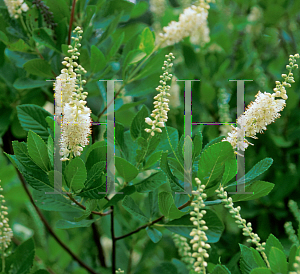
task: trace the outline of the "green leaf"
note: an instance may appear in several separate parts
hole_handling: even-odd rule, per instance
[[[149,191],[147,203],[149,211],[150,218],[154,218],[158,213],[159,212],[158,201],[158,189],[155,190],[151,192],[150,193]]]
[[[31,89],[39,87],[50,86],[52,85],[52,83],[48,81],[32,80],[34,79],[28,78],[19,78],[14,82],[13,87],[17,89]]]
[[[271,158],[265,158],[259,162],[244,176],[238,180],[238,181],[228,185],[226,188],[232,186],[240,185],[241,184],[245,184],[245,186],[249,185],[260,175],[264,172],[272,165],[273,159]]]
[[[87,175],[87,179],[85,183],[85,185],[87,188],[93,185],[95,181],[100,179],[102,174],[104,173],[106,167],[106,163],[104,160],[93,165],[91,169],[88,171]]]
[[[23,68],[30,74],[39,76],[43,78],[53,78],[52,69],[48,62],[42,59],[34,59],[27,61],[23,66]]]
[[[4,32],[0,31],[0,41],[2,41],[6,46],[9,42],[9,40],[7,36]]]
[[[181,218],[184,214],[185,216],[186,212],[182,212],[176,207],[171,193],[167,192],[160,192],[159,195],[159,207],[162,214],[166,217],[170,219],[176,219]]]
[[[49,274],[49,272],[47,270],[41,269],[33,273],[36,274]]]
[[[109,60],[116,54],[123,42],[125,34],[124,33],[123,31],[121,34],[113,44],[113,45],[110,50],[108,54],[107,60]]]
[[[256,268],[251,271],[250,274],[273,274],[273,273],[270,269],[261,267],[260,268]]]
[[[148,55],[152,52],[155,46],[155,42],[154,35],[151,30],[148,27],[144,29],[141,35],[141,41],[139,47],[139,49],[146,53]]]
[[[67,22],[69,22],[70,18],[70,9],[66,1],[56,0],[47,0],[46,3],[46,4],[49,8],[50,11],[53,12],[54,20],[54,22],[58,22],[63,18],[67,18]]]
[[[230,271],[224,266],[222,265],[218,265],[213,269],[212,274],[231,274]]]
[[[200,155],[202,148],[202,134],[200,130],[195,136],[193,140],[194,147],[193,156],[193,161],[194,161],[196,157]]]
[[[107,29],[105,31],[101,36],[98,42],[98,44],[102,43],[105,40],[115,31],[120,20],[122,16],[124,11],[122,10],[118,15],[114,17],[114,18],[111,22]]]
[[[288,270],[290,271],[294,271],[295,269],[293,265],[295,263],[295,259],[297,252],[297,248],[296,244],[293,244],[291,248],[290,249],[288,261],[289,267],[288,265]],[[300,246],[299,249],[300,251]]]
[[[85,13],[86,15],[84,23],[84,25],[83,29],[86,29],[90,23],[92,23],[91,19],[92,19],[93,16],[96,12],[97,7],[94,5],[87,5],[85,9]],[[83,0],[82,2],[84,2]]]
[[[137,143],[139,147],[136,151],[136,158],[135,156],[136,163],[138,163],[140,164],[145,158],[146,153],[148,144],[145,138],[141,137],[139,137],[136,139],[136,143]],[[139,168],[139,165],[138,166]]]
[[[145,102],[147,100],[145,97],[144,99],[134,102],[123,104],[118,108],[115,108],[115,112],[119,112],[127,110],[136,106],[138,106]]]
[[[162,61],[165,57],[165,55],[169,53],[168,48],[163,48],[165,49],[161,49],[155,56],[151,57],[137,76],[136,75],[135,79],[142,79],[142,82],[146,82],[145,81],[149,76],[158,73],[160,76],[161,72],[161,68],[163,64]],[[138,24],[141,25],[141,24],[142,23]]]
[[[12,144],[13,146],[13,150],[16,157],[21,164],[27,169],[38,169],[40,170],[37,165],[33,162],[29,155],[28,151],[28,147],[27,143],[23,142],[13,141]]]
[[[207,237],[208,237],[208,243],[213,243],[218,242],[221,236],[224,229],[224,226],[222,222],[216,213],[212,210],[207,208],[206,213],[203,217],[203,221],[204,219],[209,229],[205,232]],[[193,224],[190,220],[190,215],[188,214],[180,218],[181,219],[176,219],[164,224],[164,227],[173,232],[181,235],[190,239],[193,239],[190,235],[190,233],[195,226]]]
[[[223,186],[227,184],[237,173],[237,162],[236,157],[230,157],[225,163],[225,167],[224,172],[222,178],[222,184]]]
[[[99,162],[104,161],[106,162],[107,148],[106,144],[96,143],[92,145],[98,144],[100,146],[94,146],[90,147],[93,148],[87,152],[86,168],[88,172],[92,167],[93,165]]]
[[[178,274],[177,269],[175,265],[169,262],[162,262],[161,264],[157,266],[153,269],[153,273],[166,274]]]
[[[268,258],[272,247],[275,247],[284,252],[284,249],[282,245],[278,239],[272,234],[270,234],[266,242],[265,251],[265,252]]]
[[[148,9],[149,4],[147,2],[143,1],[141,2],[137,2],[134,6],[131,12],[130,17],[131,18],[135,18],[139,17],[145,13]]]
[[[47,211],[69,212],[83,212],[85,211],[76,205],[72,205],[72,202],[65,197],[61,194],[45,194],[45,192],[44,191],[40,191],[34,190],[33,195],[36,205],[40,208]]]
[[[161,185],[167,182],[166,177],[164,173],[160,171],[151,175],[145,179],[135,185],[136,189],[136,191],[142,193],[146,193],[152,191],[156,189]]]
[[[256,262],[251,250],[251,249],[241,244],[239,244],[241,250],[240,269],[243,274],[247,274],[250,273],[253,268],[259,267],[259,266]]]
[[[26,153],[24,152],[22,156],[10,155],[5,153],[5,154],[10,160],[13,164],[23,175],[26,181],[34,188],[38,190],[45,191],[52,191],[52,187],[53,187],[50,182],[46,173],[39,168],[29,157],[29,154],[27,158],[27,147],[26,149]]]
[[[130,133],[133,140],[136,140],[144,130],[146,127],[145,118],[149,116],[149,113],[147,108],[146,108],[144,104],[141,109],[138,111],[133,120],[130,127]]]
[[[88,171],[86,185],[78,195],[82,197],[85,197],[95,199],[99,199],[103,198],[106,194],[103,194],[103,192],[106,192],[106,176],[104,176],[103,170],[104,170],[106,166],[106,161],[102,161],[97,163]]]
[[[122,69],[123,73],[123,77],[125,77],[125,73],[126,73],[130,65],[134,64],[142,60],[146,55],[146,53],[140,50],[136,49],[135,49],[131,51],[130,51],[126,57],[123,64]]]
[[[117,170],[120,174],[125,180],[125,182],[129,182],[133,180],[138,174],[139,172],[137,168],[133,165],[124,159],[119,157],[115,157],[115,165]]]
[[[216,138],[211,141],[205,145],[205,146],[201,152],[201,154],[206,151],[206,149],[213,145],[214,144],[221,142],[224,138],[226,136],[220,136]]]
[[[93,223],[97,220],[95,219],[93,220],[82,220],[78,222],[74,222],[66,220],[58,220],[55,226],[56,228],[61,229],[68,229],[82,227],[90,227],[92,223]]]
[[[47,117],[45,118],[47,119],[45,119],[47,123],[50,128],[50,129],[54,134],[55,129],[55,125],[54,116],[52,115]]]
[[[6,266],[6,270],[5,273],[23,274],[30,273],[30,270],[33,265],[34,257],[35,255],[34,242],[32,238],[29,238],[28,240],[19,245],[15,251],[7,260],[8,262]]]
[[[98,72],[102,70],[106,65],[106,59],[104,55],[101,51],[102,50],[98,49],[95,45],[92,45],[91,50],[90,68],[91,72],[97,73]]]
[[[51,115],[50,113],[39,106],[27,104],[24,104],[22,105],[17,106],[17,112],[18,118],[23,129],[27,131],[31,130],[40,136],[43,140],[47,140],[49,134],[47,129],[49,124],[45,121],[46,117]]]
[[[127,155],[127,147],[124,141],[124,126],[121,124],[117,122],[115,122],[115,142],[118,147],[119,145],[119,147],[124,154]]]
[[[137,219],[141,221],[146,223],[149,221],[148,219],[141,210],[135,202],[130,196],[126,196],[123,201],[122,203],[123,207]]]
[[[176,159],[169,157],[168,158],[168,162],[170,166],[171,169],[173,169],[172,171],[175,177],[182,181],[185,181],[184,176],[184,169],[183,164],[185,163],[180,164]],[[187,183],[189,183],[188,181]]]
[[[43,170],[46,172],[50,170],[50,160],[48,154],[48,150],[46,145],[40,136],[33,132],[34,131],[29,131],[28,136],[28,152],[33,161]]]
[[[13,43],[7,45],[7,49],[8,48],[12,51],[27,52],[31,49],[30,48],[24,41],[25,40],[19,39],[17,42]]]
[[[65,176],[67,184],[69,188],[75,191],[77,191],[83,188],[84,188],[84,184],[86,179],[87,179],[87,172],[85,166],[85,165],[82,159],[78,157],[76,157],[70,161],[65,170]]]
[[[148,158],[148,161],[147,159],[146,163],[144,167],[144,169],[147,169],[151,167],[159,161],[160,161],[162,155],[162,151],[158,151],[154,153]]]
[[[225,162],[231,159],[235,159],[235,155],[232,147],[229,142],[220,142],[210,146],[202,153],[200,157],[197,177],[200,179],[201,183],[207,186],[212,186],[212,182],[216,179],[223,174],[225,166]]]
[[[257,181],[255,182],[249,186],[245,187],[245,192],[250,192],[254,194],[234,194],[232,197],[233,202],[241,201],[245,201],[257,199],[264,196],[268,195],[273,188],[275,184],[263,181]]]
[[[171,153],[173,152],[176,158],[176,150],[178,143],[178,133],[177,129],[168,126],[162,129],[162,133],[160,133],[160,140],[161,140],[159,144],[156,148],[155,150],[158,151],[164,151],[168,150],[170,154]]]
[[[33,32],[33,37],[34,41],[51,49],[59,53],[60,53],[60,51],[57,47],[53,40],[46,31],[45,28],[38,28],[40,29],[35,29]]]
[[[262,258],[259,252],[255,249],[251,247],[252,248],[250,248],[256,263],[261,267],[266,267],[266,263],[265,262]]]
[[[288,269],[288,265],[286,259],[286,257],[283,251],[275,247],[272,247],[269,253],[268,259],[270,264],[271,270],[276,273],[288,274],[287,273]]]
[[[169,178],[172,191],[180,192],[184,191],[184,189],[181,185],[178,180],[172,173],[169,166],[167,158],[168,152],[163,152],[162,154],[160,166],[161,168],[165,173],[168,177]]]
[[[50,161],[51,167],[53,167],[54,150],[54,145],[52,137],[49,134],[47,145],[48,156]]]
[[[125,62],[124,60],[124,64],[125,70],[129,65],[134,64],[142,60],[146,55],[146,53],[140,50],[137,49],[135,50],[130,51],[126,57]]]
[[[155,243],[157,243],[161,240],[162,236],[162,233],[158,230],[152,227],[146,227],[146,230],[147,234],[151,240]]]

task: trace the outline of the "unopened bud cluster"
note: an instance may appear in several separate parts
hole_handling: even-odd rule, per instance
[[[7,7],[8,11],[10,15],[10,17],[14,17],[15,19],[19,18],[19,17],[22,13],[23,12],[27,12],[29,8],[25,2],[23,1],[25,0],[4,0],[4,2]]]
[[[288,273],[291,274],[300,274],[300,256],[296,256],[295,259],[296,262],[293,264],[293,266],[295,269],[295,271],[291,272]]]
[[[162,69],[164,72],[160,77],[160,85],[156,89],[159,93],[154,98],[155,101],[153,102],[154,106],[154,110],[150,116],[155,119],[153,121],[150,117],[146,117],[145,120],[146,123],[152,127],[145,129],[146,132],[151,134],[151,136],[155,136],[155,132],[162,132],[161,127],[165,127],[164,122],[166,122],[168,118],[167,114],[170,109],[168,103],[169,99],[165,98],[170,96],[169,89],[170,91],[170,86],[166,82],[172,79],[172,74],[169,72],[173,65],[172,61],[175,57],[172,52],[168,54],[164,56],[168,59],[164,63]]]
[[[196,260],[194,263],[194,269],[193,269],[195,273],[201,273],[205,274],[206,272],[207,262],[205,261],[209,256],[207,249],[211,248],[209,244],[205,243],[208,239],[205,232],[208,228],[205,221],[203,220],[203,216],[207,213],[203,209],[205,206],[203,199],[204,199],[208,196],[203,192],[205,188],[205,185],[201,185],[201,181],[197,178],[195,179],[197,186],[198,198],[190,204],[195,208],[190,212],[191,217],[190,219],[196,228],[193,228],[190,234],[193,238],[190,242],[192,244],[192,248],[194,252],[192,256]]]
[[[79,40],[83,39],[81,35],[83,32],[80,27],[76,27],[74,31],[77,37],[71,37],[74,41],[74,46],[70,45],[68,52],[70,56],[69,57],[65,57],[62,63],[66,68],[62,69],[60,74],[57,78],[55,85],[55,90],[56,96],[61,96],[61,100],[56,99],[56,112],[59,111],[63,114],[63,118],[61,126],[61,141],[60,139],[61,148],[60,155],[63,156],[60,160],[64,161],[69,160],[68,156],[73,157],[80,156],[83,149],[89,142],[88,138],[91,132],[91,120],[90,116],[91,110],[86,105],[86,98],[88,93],[83,91],[83,84],[87,83],[82,78],[82,74],[87,72],[82,66],[77,63],[80,54],[78,49],[81,45]]]
[[[242,228],[244,237],[245,236],[249,236],[251,238],[246,241],[256,245],[256,250],[263,252],[264,250],[265,243],[260,244],[260,237],[256,234],[252,232],[252,225],[249,221],[246,225],[246,220],[241,217],[240,213],[241,207],[239,206],[235,208],[233,205],[232,199],[231,197],[227,197],[227,193],[222,186],[221,188],[216,190],[217,196],[221,198],[223,203],[225,204],[225,207],[229,209],[229,213],[233,216],[232,217],[236,219],[235,221],[238,225],[239,228]]]
[[[124,274],[124,271],[119,268],[119,269],[114,272],[117,274]]]
[[[6,252],[5,254],[5,249],[7,249],[11,242],[11,240],[13,236],[13,232],[8,223],[9,219],[7,217],[8,214],[7,209],[9,209],[5,206],[5,202],[6,202],[3,195],[0,195],[0,208],[1,206],[0,213],[0,247],[1,253],[3,256],[7,256]],[[3,189],[0,185],[0,191],[3,191]]]
[[[298,206],[296,202],[292,200],[289,200],[288,205],[290,210],[293,214],[299,225],[300,225],[300,212]]]
[[[36,6],[40,11],[43,16],[44,19],[48,27],[52,29],[57,26],[57,23],[54,22],[54,19],[53,12],[50,11],[49,8],[43,1],[39,0],[33,0],[32,3],[33,4],[37,5]]]
[[[293,227],[292,222],[286,222],[284,225],[284,226],[286,233],[288,236],[291,242],[297,245],[298,247],[300,244],[300,243],[295,231]]]
[[[172,236],[175,244],[175,245],[178,249],[178,252],[181,257],[181,261],[184,262],[189,270],[192,269],[195,259],[192,257],[191,248],[188,242],[186,237],[181,236],[175,233],[174,232]]]
[[[282,111],[286,104],[285,101],[288,98],[286,94],[286,87],[290,87],[291,83],[295,83],[293,76],[292,69],[298,68],[298,64],[295,64],[297,58],[299,58],[299,54],[290,55],[289,60],[289,64],[286,66],[289,71],[288,75],[282,74],[284,82],[276,81],[276,86],[273,94],[265,92],[263,94],[259,91],[254,102],[251,102],[248,106],[246,110],[242,115],[238,117],[237,121],[238,127],[232,127],[232,131],[228,133],[228,137],[222,140],[230,142],[233,147],[244,151],[248,146],[249,144],[253,145],[244,137],[249,137],[257,139],[256,134],[262,132],[267,129],[266,126],[270,124],[280,117],[280,111]],[[275,97],[280,97],[283,99],[275,99]]]

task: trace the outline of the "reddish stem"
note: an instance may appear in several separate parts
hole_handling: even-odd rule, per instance
[[[69,26],[68,41],[68,45],[72,44],[71,43],[71,37],[72,27],[74,19],[74,14],[75,10],[76,0],[73,0],[71,14]]]

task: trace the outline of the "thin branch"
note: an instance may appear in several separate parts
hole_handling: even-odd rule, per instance
[[[120,93],[123,88],[124,88],[125,84],[123,84],[120,88],[119,90],[114,97],[114,100],[110,100],[112,101],[108,103],[108,104],[98,116],[98,121],[99,121],[101,116],[102,116],[107,109],[108,107],[109,106],[115,101],[117,97]]]
[[[67,251],[71,257],[75,260],[84,268],[91,273],[96,274],[98,273],[96,272],[82,261],[79,257],[72,252],[66,244],[61,241],[52,229],[50,225],[43,215],[40,210],[35,204],[32,196],[21,173],[17,170],[18,175],[25,190],[30,200],[39,216],[42,221],[49,232],[61,247]]]
[[[112,274],[115,274],[116,268],[116,240],[114,230],[114,206],[111,206],[111,211],[112,209],[111,216],[111,230],[112,246]]]
[[[165,216],[164,215],[151,222],[142,226],[141,226],[133,231],[127,234],[115,238],[116,241],[127,237],[138,232],[143,229],[147,228],[147,227],[152,225],[162,220]],[[194,196],[191,196],[190,200],[186,202],[186,203],[179,207],[178,208],[179,210],[184,208],[190,205],[190,203],[191,203]]]
[[[104,251],[102,247],[100,239],[100,235],[96,224],[94,223],[92,223],[93,238],[97,248],[98,252],[98,258],[101,265],[101,266],[106,268],[105,258],[104,255]],[[90,219],[93,219],[93,215],[90,215]]]
[[[77,205],[83,209],[86,210],[86,207],[73,198],[68,192],[67,195],[70,199],[72,201]],[[91,211],[92,214],[103,216],[109,215],[112,211],[113,210],[110,210],[104,213],[99,212],[95,211]]]
[[[71,14],[69,26],[68,39],[68,45],[72,44],[71,43],[71,39],[72,27],[74,19],[74,14],[76,2],[76,0],[73,0]]]

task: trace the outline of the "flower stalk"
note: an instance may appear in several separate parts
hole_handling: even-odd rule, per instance
[[[165,126],[164,122],[166,122],[168,118],[167,114],[170,109],[168,103],[169,99],[165,98],[171,96],[168,92],[170,90],[170,86],[166,82],[172,79],[172,74],[169,72],[173,65],[172,61],[175,57],[172,52],[164,56],[168,59],[164,63],[162,69],[164,72],[160,77],[160,85],[156,89],[159,93],[154,98],[154,109],[150,116],[155,119],[153,121],[150,117],[146,117],[145,120],[146,123],[152,127],[144,130],[152,136],[155,136],[155,132],[162,132],[161,128]]]
[[[203,217],[206,213],[206,210],[203,210],[204,206],[205,208],[204,199],[208,196],[204,193],[205,185],[201,185],[201,181],[197,178],[195,179],[197,186],[197,191],[200,193],[196,200],[191,203],[191,206],[194,206],[194,209],[190,213],[191,217],[190,219],[193,223],[193,224],[197,228],[193,228],[190,234],[193,238],[190,242],[194,251],[191,257],[195,258],[194,267],[194,273],[201,273],[205,274],[206,272],[207,262],[205,261],[209,256],[207,249],[211,248],[209,244],[205,243],[208,239],[205,232],[208,228],[205,221],[204,222]]]
[[[243,231],[243,235],[251,238],[247,240],[247,242],[252,243],[256,245],[256,250],[260,252],[261,252],[262,255],[268,267],[269,268],[270,268],[270,264],[269,263],[266,255],[265,252],[264,253],[266,242],[260,243],[260,237],[256,234],[252,232],[252,225],[249,221],[246,225],[246,220],[242,218],[239,212],[240,212],[241,208],[240,206],[236,207],[233,206],[232,198],[231,197],[227,197],[227,192],[223,189],[225,188],[221,187],[215,191],[217,195],[222,201],[225,205],[225,208],[228,208],[229,212],[235,220],[235,221],[240,229],[241,227]]]
[[[13,232],[8,223],[9,219],[7,218],[8,212],[7,213],[8,208],[5,206],[5,202],[6,202],[3,195],[0,195],[0,204],[1,208],[0,213],[0,237],[1,247],[0,245],[2,264],[2,271],[4,274],[5,270],[5,258],[8,254],[4,251],[7,249],[11,242],[11,240],[13,236]],[[3,189],[0,185],[0,191],[3,191]]]

